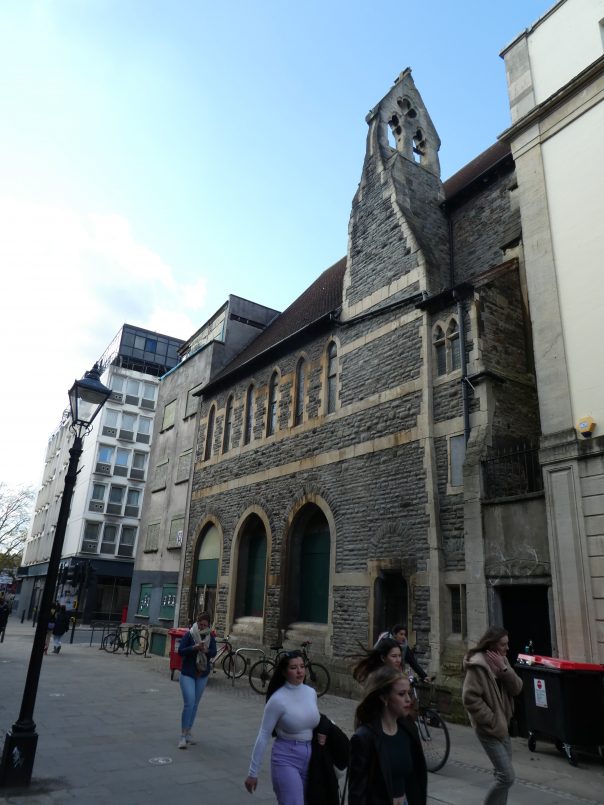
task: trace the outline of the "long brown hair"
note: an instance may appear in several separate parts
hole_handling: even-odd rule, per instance
[[[374,721],[382,716],[385,706],[383,699],[398,680],[407,678],[402,672],[390,666],[384,665],[369,675],[364,696],[356,709],[354,725],[356,730],[359,726]]]
[[[508,636],[508,631],[504,628],[500,626],[490,626],[480,639],[475,647],[469,650],[466,656],[468,660],[477,653],[495,649],[496,645],[503,637]]]
[[[398,642],[391,638],[382,638],[374,649],[364,649],[365,655],[362,659],[357,662],[352,671],[353,678],[361,684],[365,682],[370,674],[383,667],[386,658],[390,651],[395,648],[400,650],[400,646]],[[401,663],[402,661],[402,651],[401,653]]]

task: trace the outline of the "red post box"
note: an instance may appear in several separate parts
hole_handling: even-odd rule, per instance
[[[182,664],[182,658],[178,652],[179,643],[188,630],[185,628],[171,628],[168,632],[171,639],[170,654],[170,664],[171,680],[173,680],[175,670],[181,670]]]

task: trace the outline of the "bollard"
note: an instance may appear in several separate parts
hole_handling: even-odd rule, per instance
[[[24,623],[25,615],[25,609],[23,609],[21,614],[21,618],[20,621],[22,625]]]
[[[75,616],[70,618],[71,626],[70,644],[73,644],[74,640],[74,636],[76,624],[76,620]]]

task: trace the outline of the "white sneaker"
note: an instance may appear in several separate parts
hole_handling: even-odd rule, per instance
[[[189,734],[188,733],[185,737],[185,738],[187,745],[196,745],[197,741]]]
[[[179,741],[178,746],[179,749],[187,749],[187,740],[185,736],[182,736]]]

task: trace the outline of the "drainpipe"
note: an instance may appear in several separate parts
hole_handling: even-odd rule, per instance
[[[457,309],[459,324],[459,328],[461,367],[461,373],[462,408],[464,428],[464,437],[465,443],[467,446],[470,436],[470,417],[469,408],[468,389],[469,381],[467,375],[464,313],[462,301],[454,290],[453,294],[457,301]]]
[[[464,427],[464,441],[467,446],[470,436],[470,424],[468,390],[468,385],[465,336],[465,326],[464,315],[462,300],[455,289],[454,256],[453,223],[450,214],[448,220],[450,254],[449,263],[449,278],[452,291],[453,297],[457,302],[457,311],[459,326],[461,372],[462,411]]]

